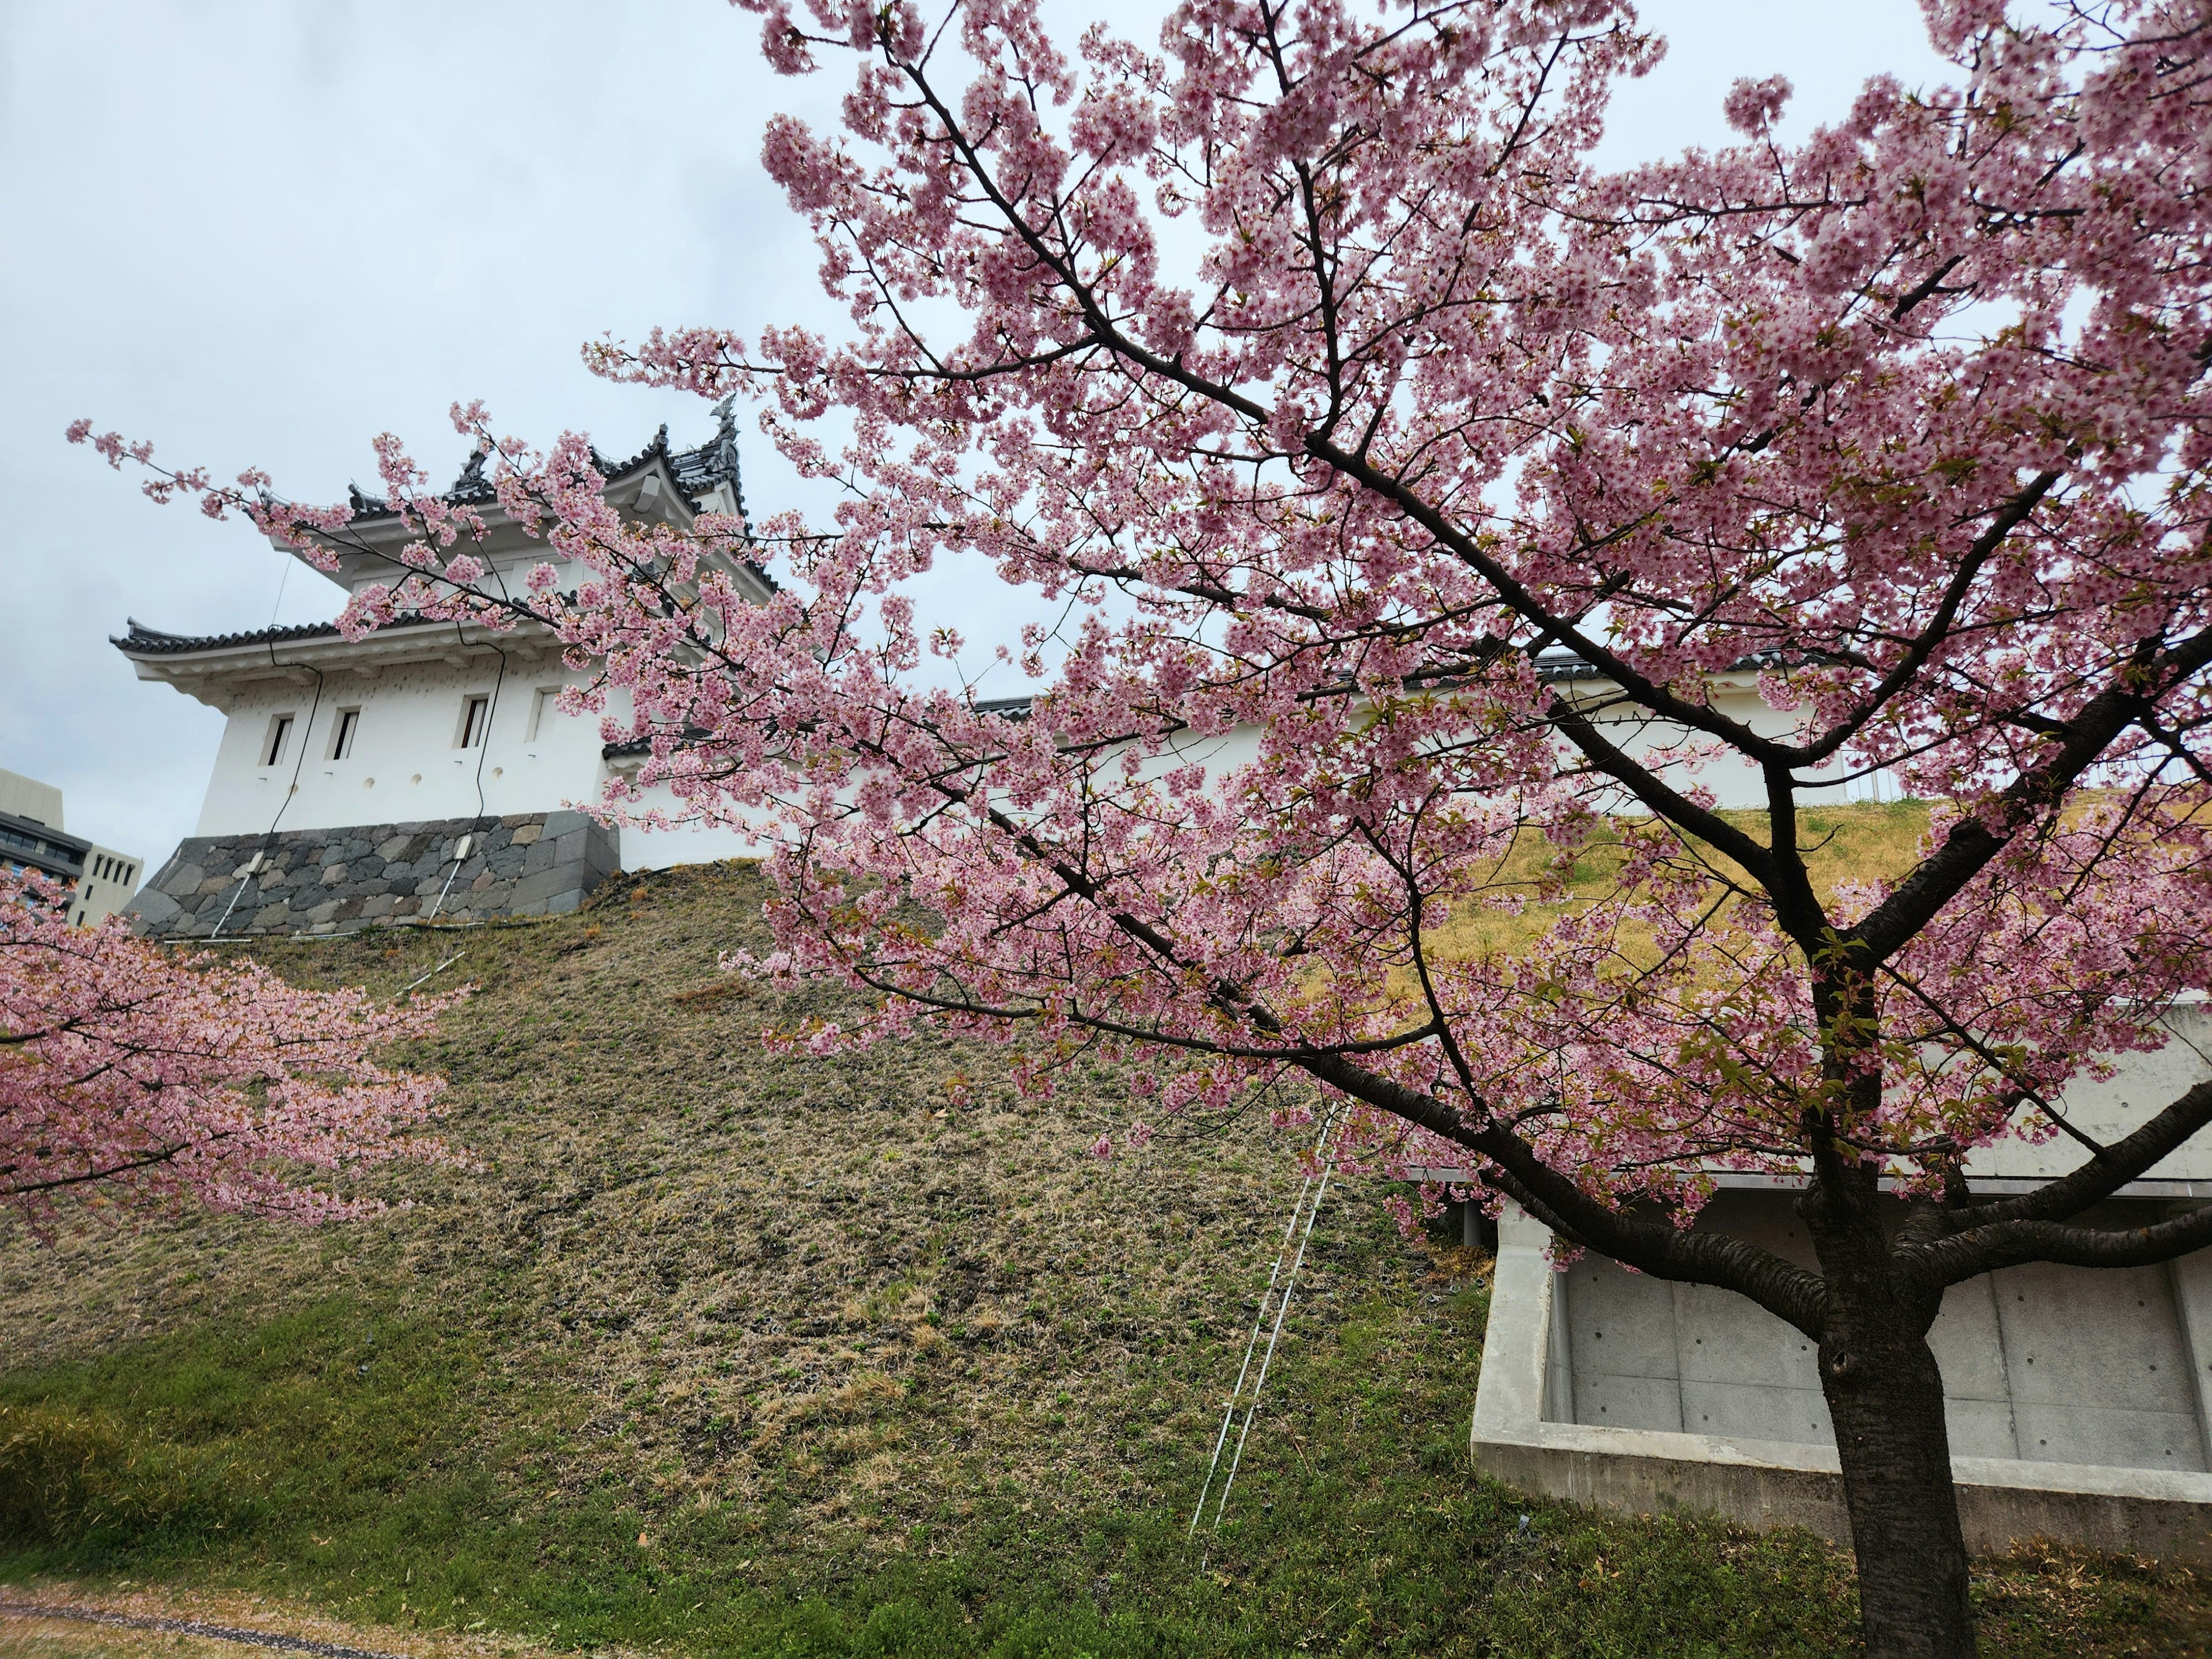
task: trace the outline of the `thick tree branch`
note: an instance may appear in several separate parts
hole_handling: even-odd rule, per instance
[[[2153,1266],[2212,1245],[2212,1205],[2145,1228],[2099,1229],[2052,1221],[2018,1220],[1978,1225],[1966,1232],[1913,1249],[1913,1268],[1935,1284],[1948,1286],[2002,1267],[2038,1261],[2101,1269]]]

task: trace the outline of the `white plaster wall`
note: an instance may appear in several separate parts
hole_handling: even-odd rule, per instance
[[[1723,809],[1764,809],[1767,804],[1763,779],[1755,767],[1736,754],[1725,753],[1693,766],[1686,762],[1668,766],[1662,775],[1676,788],[1710,787]],[[1259,729],[1245,726],[1216,738],[1184,737],[1143,765],[1139,775],[1154,778],[1177,766],[1198,762],[1218,777],[1256,760],[1260,752]],[[1712,700],[1718,709],[1765,737],[1785,737],[1794,730],[1796,716],[1768,706],[1752,685],[1717,686]],[[1656,720],[1601,716],[1598,722],[1608,738],[1637,759],[1681,744],[1686,733],[1680,726]],[[1893,786],[1882,779],[1802,789],[1799,801],[1808,805],[1896,797]],[[1622,791],[1607,802],[1607,810],[1644,811]],[[1565,688],[1586,696],[1600,696],[1604,689],[1593,681]],[[1579,757],[1562,745],[1563,763],[1580,764]]]
[[[736,859],[762,859],[772,849],[769,843],[749,831],[722,825],[686,825],[651,832],[627,823],[622,830],[621,846],[625,870],[655,869]],[[646,804],[672,815],[682,810],[682,805],[664,787],[648,791]]]
[[[441,662],[386,668],[366,678],[347,669],[326,671],[319,700],[313,681],[257,680],[235,691],[196,834],[214,835],[422,821],[556,810],[565,803],[595,801],[602,769],[597,719],[563,716],[547,703],[533,739],[528,732],[538,690],[562,684],[565,670],[546,659],[501,670],[500,659],[483,652],[457,665]],[[478,749],[457,746],[465,699],[497,690],[485,743]],[[341,761],[330,753],[341,711],[361,711],[352,752]],[[285,713],[295,720],[285,752],[275,765],[264,764],[273,719]]]
[[[1678,790],[1700,786],[1712,791],[1721,809],[1765,809],[1767,802],[1763,778],[1756,767],[1738,753],[1728,750],[1694,765],[1686,763],[1668,765],[1662,775]],[[1723,684],[1714,687],[1711,701],[1717,710],[1765,738],[1787,738],[1796,731],[1797,715],[1770,707],[1752,685]],[[1685,741],[1686,729],[1668,722],[1610,716],[1598,722],[1607,736],[1632,757],[1641,760]],[[1895,798],[1894,785],[1878,778],[1802,789],[1797,799],[1805,805]],[[1632,806],[1624,791],[1613,810]],[[1832,766],[1814,775],[1833,775],[1840,768]],[[1594,696],[1602,688],[1571,687]]]

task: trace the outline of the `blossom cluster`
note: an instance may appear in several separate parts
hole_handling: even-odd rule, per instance
[[[821,1054],[939,1024],[1012,1043],[1030,1087],[1103,1054],[1131,1061],[1148,1122],[1297,1079],[1352,1103],[1342,1155],[1393,1169],[1468,1161],[1529,1203],[1665,1199],[1689,1216],[1718,1170],[1871,1164],[1930,1183],[2000,1134],[2068,1133],[2057,1097],[2072,1078],[2161,1038],[2160,1011],[2206,987],[2212,577],[2205,20],[2185,0],[2139,0],[2030,21],[1954,0],[1928,7],[1955,85],[1869,83],[1843,120],[1789,144],[1773,131],[1786,83],[1744,83],[1726,101],[1741,143],[1619,173],[1592,161],[1611,88],[1656,55],[1625,3],[1522,0],[1366,9],[1184,0],[1151,53],[1097,28],[1065,53],[1027,0],[963,4],[940,31],[914,5],[747,0],[780,70],[853,62],[842,133],[772,120],[763,160],[812,228],[848,334],[687,327],[586,351],[610,377],[758,400],[762,430],[800,474],[840,489],[834,520],[637,525],[615,511],[580,435],[538,453],[459,408],[455,425],[489,448],[499,512],[538,533],[581,581],[486,582],[483,509],[441,501],[394,441],[379,447],[386,495],[420,531],[394,580],[355,597],[349,629],[410,615],[547,626],[599,677],[580,697],[651,754],[609,810],[665,784],[688,815],[772,836],[774,951],[735,964],[763,976],[831,975],[868,994],[865,1018],[774,1035]],[[1007,657],[1036,693],[1010,709],[931,680],[923,659],[958,653],[958,618],[918,616],[914,581],[952,555],[984,562],[1048,614]],[[1807,793],[1877,775],[1943,805],[1911,871],[1824,895],[1801,839]],[[344,542],[344,516],[192,481],[317,557]],[[1759,779],[1763,814],[1717,813],[1701,769],[1724,763]],[[1595,900],[1569,879],[1582,851],[1620,842],[1619,884]],[[1534,915],[1514,951],[1468,949],[1468,921]],[[783,584],[763,605],[730,576],[735,561],[775,558]]]
[[[391,1066],[378,1057],[392,1045],[425,1037],[458,993],[381,1006],[360,991],[295,989],[261,964],[181,955],[133,936],[117,917],[88,928],[67,925],[61,889],[42,875],[0,872],[0,1202],[45,1229],[71,1193],[105,1205],[162,1206],[189,1199],[222,1208],[313,1223],[370,1213],[380,1201],[331,1191],[317,1178],[358,1172],[399,1158],[451,1162],[455,1154],[422,1128],[439,1112],[442,1081]]]

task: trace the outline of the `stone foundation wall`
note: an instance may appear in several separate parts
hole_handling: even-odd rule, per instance
[[[566,811],[484,818],[190,838],[184,842],[125,907],[137,933],[167,938],[338,933],[421,917],[455,921],[560,913],[574,909],[601,881],[621,870],[618,834],[580,812]],[[455,860],[463,836],[473,838],[465,858]]]

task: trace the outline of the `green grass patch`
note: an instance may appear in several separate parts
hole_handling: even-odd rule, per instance
[[[617,1492],[548,1492],[532,1472],[583,1411],[556,1396],[523,1409],[489,1398],[489,1371],[472,1337],[392,1317],[353,1297],[330,1297],[270,1322],[221,1320],[121,1352],[0,1380],[0,1487],[14,1547],[0,1573],[191,1580],[305,1597],[359,1620],[464,1628],[480,1622],[576,1644],[673,1643],[690,1651],[756,1654],[1272,1654],[1297,1649],[1371,1653],[1829,1653],[1850,1624],[1849,1581],[1834,1554],[1806,1537],[1753,1539],[1711,1524],[1606,1522],[1468,1477],[1463,1436],[1467,1374],[1452,1358],[1479,1329],[1486,1301],[1477,1285],[1438,1299],[1364,1301],[1288,1359],[1218,1531],[1187,1544],[1184,1516],[1150,1503],[1051,1514],[1015,1482],[979,1486],[953,1547],[934,1549],[929,1523],[915,1523],[896,1551],[815,1557],[789,1548],[789,1505],[638,1508]],[[1194,1492],[1202,1442],[1160,1449],[1152,1474]],[[485,1447],[476,1427],[491,1410],[530,1420],[538,1436]]]

